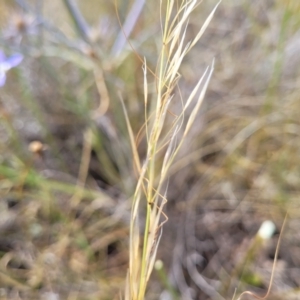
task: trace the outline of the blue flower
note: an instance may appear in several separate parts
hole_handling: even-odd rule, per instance
[[[6,72],[10,70],[11,68],[15,67],[20,64],[23,59],[23,55],[19,54],[15,54],[9,57],[6,57],[4,53],[0,49],[0,87],[4,86],[4,85],[6,81]]]

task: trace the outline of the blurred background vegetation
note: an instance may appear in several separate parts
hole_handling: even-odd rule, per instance
[[[120,27],[113,1],[53,0],[0,0],[0,49],[7,57],[21,53],[24,58],[18,66],[8,71],[5,84],[0,90],[0,299],[118,299],[123,289],[128,263],[128,229],[130,214],[130,198],[134,190],[136,178],[125,121],[119,98],[124,98],[141,156],[145,153],[145,142],[140,130],[144,123],[142,59],[146,57],[149,68],[155,70],[160,48],[160,15],[157,1],[127,0],[116,1],[120,20],[131,44],[126,39]],[[166,213],[170,219],[165,226],[158,255],[164,264],[151,278],[147,299],[232,299],[237,288],[237,294],[247,289],[263,296],[268,288],[275,250],[285,213],[289,212],[278,259],[271,299],[299,299],[300,271],[299,199],[300,189],[300,72],[300,2],[296,0],[237,1],[223,0],[204,36],[184,61],[181,70],[180,90],[183,98],[187,97],[208,64],[215,58],[215,71],[201,112],[189,138],[171,169]],[[196,9],[187,28],[187,41],[194,37],[217,1],[204,0]],[[261,244],[254,245],[257,232],[264,220],[272,220],[276,225],[275,236]],[[173,106],[174,114],[181,108]]]

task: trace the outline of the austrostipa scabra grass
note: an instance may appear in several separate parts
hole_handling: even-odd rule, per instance
[[[129,258],[129,267],[127,277],[125,293],[125,300],[141,300],[145,298],[146,289],[155,261],[160,238],[161,238],[163,225],[168,219],[163,210],[167,201],[166,190],[166,182],[168,178],[168,171],[185,140],[198,114],[214,69],[214,62],[207,68],[187,99],[180,98],[181,112],[176,116],[171,113],[173,119],[172,124],[169,128],[166,122],[172,102],[175,101],[174,92],[178,88],[178,81],[180,77],[179,69],[184,58],[203,35],[213,16],[220,2],[215,7],[204,22],[197,35],[189,42],[185,44],[186,33],[190,15],[199,4],[197,0],[187,0],[180,3],[171,0],[167,1],[160,1],[161,25],[162,34],[161,49],[158,55],[157,67],[155,73],[148,68],[146,59],[143,60],[145,120],[144,126],[146,141],[146,155],[143,160],[139,157],[136,140],[127,114],[125,104],[120,96],[124,112],[129,134],[135,168],[138,177],[134,194],[132,198],[132,207],[130,225]],[[155,90],[150,98],[149,93],[148,73],[154,74]],[[146,206],[146,213],[143,235],[141,232],[140,215]]]

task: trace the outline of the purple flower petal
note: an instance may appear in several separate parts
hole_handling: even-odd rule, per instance
[[[6,57],[3,51],[0,50],[0,64],[6,60]]]
[[[0,87],[4,86],[4,85],[6,81],[6,72],[12,68],[15,67],[20,64],[23,59],[23,55],[21,54],[15,54],[7,58],[2,50],[0,50]]]
[[[19,54],[15,54],[11,56],[5,60],[5,63],[10,66],[10,68],[16,67],[16,66],[20,64],[23,59],[23,55]]]
[[[0,70],[0,87],[4,86],[6,81],[6,75],[4,71]]]

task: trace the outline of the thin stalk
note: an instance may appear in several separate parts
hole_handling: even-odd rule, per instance
[[[80,35],[86,42],[90,43],[89,32],[89,27],[87,23],[76,4],[71,0],[63,0],[64,3],[75,25],[77,30]]]

